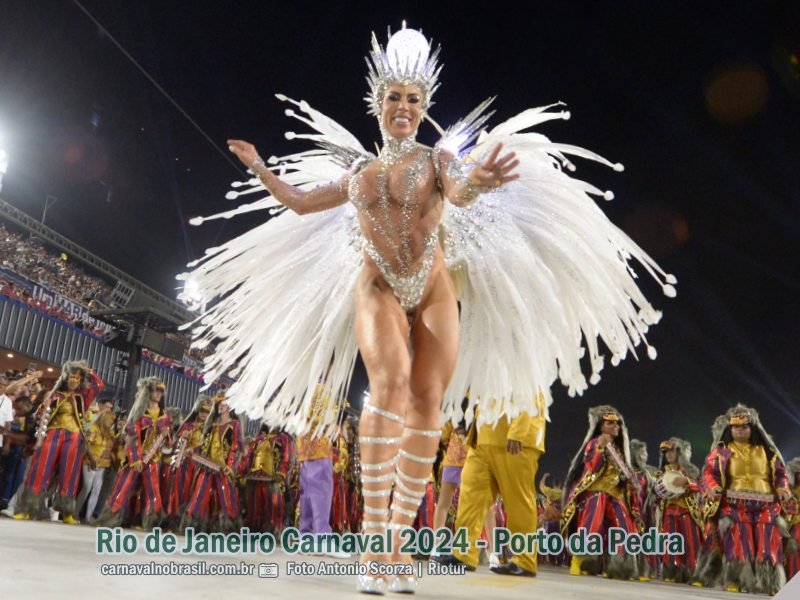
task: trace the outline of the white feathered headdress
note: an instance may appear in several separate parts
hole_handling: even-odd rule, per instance
[[[423,95],[422,107],[426,109],[431,106],[431,97],[438,87],[438,78],[441,68],[438,64],[439,47],[432,51],[431,44],[420,31],[406,28],[403,21],[403,28],[394,34],[389,29],[389,39],[385,49],[379,43],[373,31],[372,36],[372,49],[366,59],[369,71],[367,78],[371,92],[365,99],[369,106],[369,114],[377,116],[381,114],[381,106],[386,89],[393,83],[413,84],[419,86]]]

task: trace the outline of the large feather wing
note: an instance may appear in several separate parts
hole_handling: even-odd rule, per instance
[[[362,260],[360,231],[355,210],[349,203],[327,211],[300,216],[284,209],[269,195],[257,201],[207,218],[223,218],[268,208],[275,217],[219,247],[208,250],[203,258],[189,265],[194,270],[179,277],[188,281],[193,295],[200,295],[208,307],[191,326],[197,348],[214,344],[215,350],[206,360],[206,381],[212,381],[227,372],[236,379],[227,393],[232,408],[295,432],[305,430],[316,386],[323,378],[330,389],[333,402],[318,427],[330,435],[348,388],[357,350],[354,332],[354,289]],[[347,130],[304,103],[278,97],[299,107],[302,115],[291,110],[286,113],[302,121],[318,132],[311,134],[287,134],[288,139],[299,138],[314,141],[319,148],[268,160],[285,181],[306,190],[342,177],[353,161],[370,156]],[[266,191],[258,179],[235,183],[229,198]]]
[[[469,209],[448,205],[444,220],[448,267],[466,272],[466,282],[461,293],[461,337],[457,367],[445,398],[445,414],[451,418],[459,416],[461,399],[469,392],[471,403],[469,419],[475,404],[480,404],[481,421],[492,422],[504,414],[513,417],[523,410],[535,415],[534,397],[541,392],[550,404],[550,387],[558,378],[572,395],[582,393],[588,385],[580,362],[588,351],[589,383],[597,383],[604,364],[603,352],[608,348],[614,365],[646,341],[647,328],[661,317],[640,291],[633,268],[635,262],[659,281],[665,294],[673,297],[675,278],[664,273],[644,251],[604,215],[591,196],[614,197],[564,172],[575,169],[568,156],[580,156],[622,170],[594,153],[578,147],[553,143],[543,135],[523,131],[549,119],[570,118],[566,111],[550,111],[553,105],[528,110],[480,135],[477,145],[468,153],[471,160],[479,161],[498,143],[518,155],[520,177],[497,192],[483,195]],[[449,138],[458,140],[458,132],[450,131]],[[655,358],[655,350],[648,345],[648,354]]]

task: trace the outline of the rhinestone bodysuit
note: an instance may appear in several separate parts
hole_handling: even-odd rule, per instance
[[[441,196],[439,192],[438,173],[435,150],[415,142],[413,138],[395,139],[387,137],[377,161],[366,163],[351,178],[348,192],[350,201],[358,210],[366,253],[373,261],[405,311],[412,312],[418,304],[433,266],[438,240],[438,228],[441,215]]]

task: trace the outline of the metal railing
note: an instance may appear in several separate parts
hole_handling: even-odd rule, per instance
[[[0,216],[16,224],[47,243],[64,251],[83,263],[114,280],[123,282],[128,286],[151,301],[166,306],[179,322],[188,322],[194,317],[182,304],[160,293],[77,244],[53,230],[0,198]]]

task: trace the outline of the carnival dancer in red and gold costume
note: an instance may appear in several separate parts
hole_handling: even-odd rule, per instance
[[[60,376],[53,389],[45,398],[42,404],[38,427],[36,449],[26,476],[24,489],[14,519],[49,519],[49,513],[45,506],[45,500],[53,479],[57,479],[57,490],[54,496],[54,507],[62,513],[64,524],[78,524],[78,513],[76,498],[80,481],[82,463],[86,451],[83,420],[85,410],[104,387],[103,382],[94,374],[85,361],[76,361],[63,364]]]
[[[630,439],[631,464],[639,484],[638,502],[639,506],[641,527],[645,530],[655,526],[655,518],[657,499],[655,492],[655,485],[658,468],[648,464],[648,451],[645,442],[637,439]],[[648,581],[652,578],[658,576],[659,557],[653,554],[639,553],[637,559],[638,580],[643,581]]]
[[[179,449],[178,443],[179,439],[177,434],[180,426],[184,420],[183,414],[178,406],[172,406],[165,409],[170,418],[170,429],[167,441],[162,445],[161,452],[160,478],[161,494],[165,518],[169,518],[170,514],[168,506],[174,479],[172,465],[175,463],[176,453]]]
[[[105,474],[105,470],[111,466],[114,437],[113,429],[116,417],[113,411],[113,399],[107,398],[96,401],[94,408],[87,411],[85,422],[85,437],[87,444],[87,454],[82,469],[83,481],[81,491],[78,496],[77,507],[79,513],[88,499],[85,522],[92,523],[94,510],[97,506]]]
[[[347,443],[349,459],[345,474],[346,496],[346,507],[350,531],[356,533],[360,531],[363,511],[363,497],[361,493],[361,476],[360,453],[358,434],[358,418],[353,415],[347,415],[342,425],[343,436]]]
[[[585,528],[587,533],[600,533],[603,537],[603,548],[607,551],[607,534],[610,527],[622,528],[629,533],[639,532],[639,481],[636,477],[630,459],[629,438],[623,417],[613,406],[603,405],[589,408],[589,430],[580,450],[573,460],[566,479],[561,524],[562,534],[566,536],[578,529]],[[603,556],[581,556],[573,555],[570,574],[579,575],[595,575],[601,572],[611,578],[629,579],[637,576],[637,566],[635,557],[621,552],[611,556],[604,552]]]
[[[792,514],[788,515],[790,528],[790,538],[786,546],[786,556],[785,567],[787,580],[791,580],[800,570],[800,513],[797,509],[800,502],[800,457],[795,457],[787,463],[787,472],[789,483],[793,493],[793,498],[791,502],[793,510]]]
[[[705,512],[708,521],[707,543],[699,560],[694,583],[708,587],[719,585],[729,591],[775,594],[786,583],[783,542],[789,539],[788,525],[782,514],[782,505],[792,498],[784,461],[772,438],[768,435],[761,424],[756,410],[739,404],[716,420],[712,428],[714,440],[711,451],[706,458],[702,476],[708,501]]]
[[[243,427],[239,419],[229,407],[223,396],[219,395],[214,398],[213,408],[206,421],[204,429],[202,446],[199,452],[193,453],[191,459],[197,463],[197,470],[193,483],[193,490],[179,529],[183,531],[188,527],[208,531],[230,532],[239,525],[240,503],[235,478],[243,445],[242,434]]]
[[[691,444],[687,441],[673,436],[660,444],[660,462],[654,490],[658,498],[655,524],[659,532],[680,534],[684,541],[684,552],[680,554],[665,553],[661,558],[662,567],[661,576],[664,581],[684,583],[690,580],[695,571],[697,560],[702,544],[702,533],[705,526],[701,493],[700,470],[691,463]]]
[[[156,377],[149,377],[138,380],[136,397],[125,426],[125,463],[119,470],[114,486],[99,520],[104,526],[111,527],[121,526],[131,510],[131,498],[138,492],[142,500],[142,528],[148,530],[160,525],[163,515],[163,506],[161,494],[161,450],[164,445],[169,443],[171,420],[164,408],[166,385]]]
[[[191,412],[181,423],[177,433],[177,441],[169,469],[169,493],[166,500],[165,512],[168,517],[178,525],[191,495],[193,481],[196,470],[196,463],[190,458],[193,453],[201,449],[204,427],[208,416],[212,408],[212,396],[205,394],[200,394],[196,399]]]
[[[250,443],[246,454],[240,464],[239,475],[245,482],[245,523],[251,530],[278,534],[282,531],[285,515],[285,503],[284,499],[287,474],[291,457],[291,441],[288,435],[263,424],[259,433]]]
[[[539,490],[544,498],[542,516],[541,514],[540,523],[545,532],[549,534],[560,534],[561,506],[563,491],[560,481],[554,480],[552,486],[547,483],[550,473],[545,473],[542,477],[539,483]],[[547,562],[559,566],[563,565],[567,559],[567,553],[566,549],[557,555],[550,554],[542,558]]]

